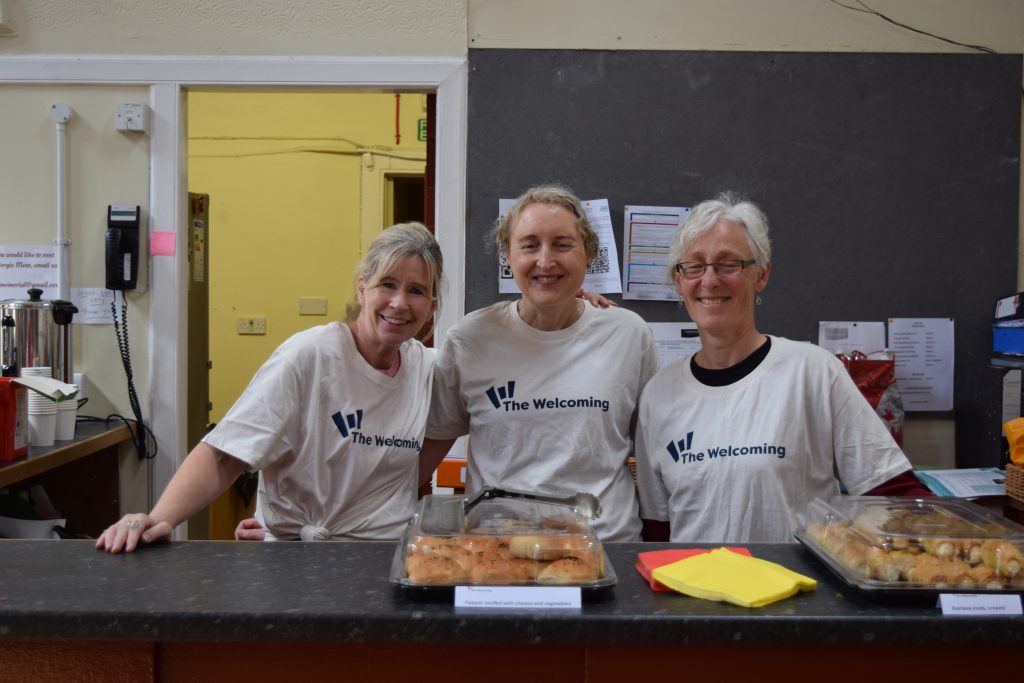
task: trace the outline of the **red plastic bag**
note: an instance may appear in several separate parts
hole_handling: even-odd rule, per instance
[[[859,390],[879,416],[898,445],[902,448],[905,412],[894,376],[895,370],[895,357],[892,351],[886,350],[874,353],[869,356],[857,351],[846,354],[837,354],[844,364]]]

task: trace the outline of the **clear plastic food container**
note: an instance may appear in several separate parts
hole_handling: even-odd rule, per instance
[[[460,585],[566,585],[597,589],[615,585],[616,577],[605,556],[600,542],[583,516],[570,508],[531,500],[509,499],[482,500],[465,513],[463,495],[432,495],[424,497],[396,549],[390,576],[392,582],[403,587],[439,588]]]
[[[847,583],[866,591],[940,591],[999,592],[1024,591],[1024,528],[969,501],[947,498],[900,498],[843,496],[829,502],[816,499],[808,505],[806,527],[796,534],[797,538]]]

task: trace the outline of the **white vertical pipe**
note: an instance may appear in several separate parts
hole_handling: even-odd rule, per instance
[[[177,83],[160,83],[150,87],[151,124],[150,133],[150,226],[159,226],[163,230],[175,232],[175,250],[173,255],[158,255],[150,258],[151,281],[149,311],[149,424],[158,446],[158,454],[150,462],[150,507],[162,493],[187,452],[187,317],[188,276],[187,207],[187,145],[184,89]],[[182,524],[174,530],[172,538],[179,540],[187,539],[187,524]]]
[[[68,105],[61,103],[51,105],[49,116],[56,126],[57,148],[56,208],[57,218],[57,236],[55,242],[57,246],[58,286],[58,300],[70,300],[69,276],[69,248],[70,242],[67,238],[66,219],[66,172],[65,133],[66,125],[72,115],[72,110]]]

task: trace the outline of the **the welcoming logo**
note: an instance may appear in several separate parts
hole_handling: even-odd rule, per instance
[[[686,432],[685,438],[677,441],[673,440],[667,444],[666,449],[674,462],[685,464],[696,463],[741,456],[770,455],[783,460],[786,455],[786,444],[772,444],[765,442],[758,444],[741,445],[709,446],[698,452],[692,450],[693,437],[694,431]]]
[[[592,396],[576,398],[550,397],[536,397],[515,401],[515,380],[510,380],[503,386],[493,386],[486,390],[485,394],[494,408],[506,412],[517,412],[533,410],[543,410],[572,408],[585,409],[596,408],[604,412],[609,412],[610,402],[605,399],[599,399]]]
[[[339,411],[330,416],[344,439],[351,437],[354,444],[365,446],[390,447],[410,449],[417,451],[421,450],[422,445],[418,438],[410,438],[398,435],[384,436],[373,434],[366,434],[361,431],[362,427],[363,409],[358,409],[351,413],[343,414]]]
[[[363,409],[358,409],[353,413],[343,415],[340,411],[336,412],[332,415],[332,419],[343,437],[349,437],[350,433],[361,429],[361,425],[363,413]]]
[[[670,441],[667,447],[667,449],[674,462],[678,462],[681,454],[690,450],[692,442],[693,433],[692,431],[687,433],[684,439],[677,441]]]
[[[488,398],[496,409],[500,408],[503,402],[514,398],[515,384],[515,380],[509,380],[505,386],[496,387],[492,386],[485,392]]]

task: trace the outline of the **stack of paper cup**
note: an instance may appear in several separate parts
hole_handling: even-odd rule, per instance
[[[56,441],[65,441],[74,439],[77,418],[78,402],[76,398],[69,398],[56,403],[57,411],[57,420],[55,434]]]
[[[28,395],[29,445],[40,447],[53,446],[56,436],[57,414],[57,402],[35,391],[30,389]],[[52,369],[48,367],[26,367],[21,369],[20,373],[22,377],[35,376],[52,378]]]

